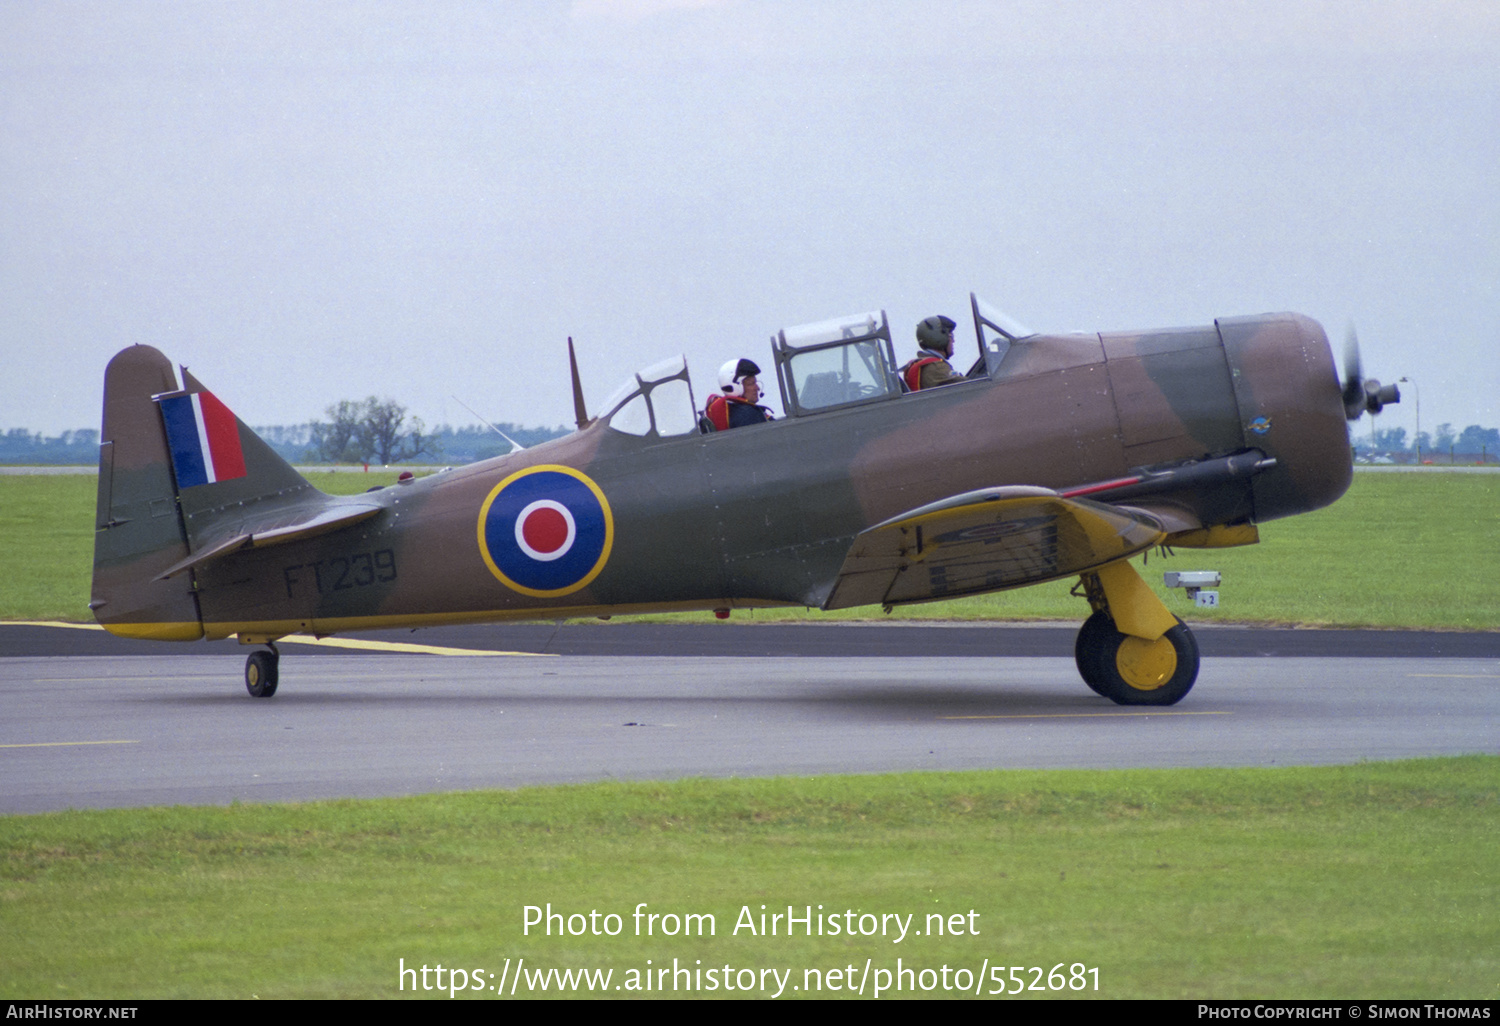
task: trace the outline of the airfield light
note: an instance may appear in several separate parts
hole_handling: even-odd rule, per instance
[[[1164,573],[1164,583],[1167,588],[1182,588],[1198,607],[1213,608],[1218,606],[1218,588],[1222,579],[1219,571],[1169,571]]]

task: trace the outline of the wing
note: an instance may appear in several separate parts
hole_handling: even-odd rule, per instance
[[[1068,577],[1132,556],[1161,542],[1166,536],[1163,523],[1144,510],[1127,510],[1080,498],[1064,498],[1049,489],[1020,486],[971,491],[916,509],[865,530],[856,536],[823,609],[832,609],[879,603],[888,605],[977,594]]]

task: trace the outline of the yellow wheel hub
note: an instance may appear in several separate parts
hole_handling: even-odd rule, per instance
[[[1143,691],[1155,690],[1167,684],[1176,673],[1178,661],[1175,647],[1165,635],[1153,641],[1128,635],[1120,645],[1116,655],[1116,666],[1123,681],[1132,688]]]

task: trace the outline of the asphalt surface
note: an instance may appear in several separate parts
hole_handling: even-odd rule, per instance
[[[1500,744],[1500,634],[1198,629],[1204,662],[1195,691],[1171,710],[1123,709],[1095,696],[1080,683],[1070,655],[1075,627],[624,625],[522,625],[397,632],[370,636],[389,648],[373,651],[284,644],[278,695],[250,700],[241,683],[245,650],[236,645],[130,643],[90,630],[0,625],[0,812],[375,796],[599,780],[1025,767],[1063,768],[1305,765],[1496,751]]]
[[[927,624],[910,621],[834,624],[784,623],[745,624],[741,613],[738,621],[699,624],[527,623],[362,632],[351,639],[473,650],[604,656],[884,656],[926,658],[942,655],[1072,657],[1079,624]],[[1500,658],[1500,632],[1449,632],[1251,628],[1195,624],[1194,631],[1203,657],[1314,656],[1445,658]],[[243,659],[248,650],[233,640],[188,643],[139,641],[116,638],[99,629],[71,629],[0,622],[0,657],[73,655],[179,657],[224,654]],[[341,650],[289,639],[278,644],[289,655],[348,653]]]

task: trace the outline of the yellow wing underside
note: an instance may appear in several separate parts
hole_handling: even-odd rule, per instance
[[[824,608],[833,609],[872,604],[891,605],[963,596],[1023,586],[1076,575],[1137,554],[1163,541],[1167,535],[1158,519],[1140,510],[1127,510],[1084,499],[1064,499],[1047,488],[1006,487],[966,493],[909,512],[863,531],[854,541]]]

